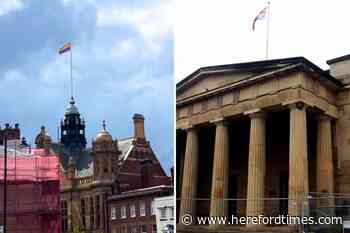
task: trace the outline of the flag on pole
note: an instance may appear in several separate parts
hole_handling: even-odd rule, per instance
[[[255,25],[256,21],[265,19],[267,13],[268,7],[266,7],[268,6],[264,7],[254,19],[252,26],[252,30],[254,31],[255,29]]]
[[[59,49],[59,54],[62,54],[66,52],[71,50],[71,43],[69,42],[65,44],[64,45],[63,47]]]

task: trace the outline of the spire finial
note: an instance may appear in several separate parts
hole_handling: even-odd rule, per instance
[[[72,106],[73,105],[75,104],[75,101],[72,95],[69,102]]]
[[[106,131],[106,121],[104,120],[103,119],[102,124],[103,130]]]

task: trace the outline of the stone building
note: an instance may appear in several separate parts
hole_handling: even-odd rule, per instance
[[[115,140],[107,130],[105,122],[103,121],[101,132],[93,139],[91,148],[87,148],[87,141],[85,135],[85,121],[81,117],[77,107],[73,98],[72,98],[61,122],[60,130],[61,134],[60,142],[53,142],[43,126],[35,141],[37,148],[44,148],[51,151],[59,156],[61,169],[60,180],[61,204],[61,228],[62,232],[71,232],[77,229],[85,232],[104,233],[109,232],[109,216],[107,202],[109,196],[137,189],[145,188],[153,186],[166,185],[170,185],[171,178],[167,176],[158,160],[145,136],[144,125],[144,117],[140,114],[133,115],[134,129],[134,136],[124,139]]]
[[[292,216],[302,216],[307,208],[309,195],[315,193],[328,195],[328,206],[334,205],[333,193],[350,193],[350,104],[349,86],[350,76],[350,55],[327,61],[331,70],[323,70],[303,57],[299,57],[206,67],[199,69],[185,78],[176,85],[176,93],[177,187],[179,218],[188,212],[194,216],[248,216],[288,214]],[[199,227],[193,224],[187,227],[178,225],[178,231]]]

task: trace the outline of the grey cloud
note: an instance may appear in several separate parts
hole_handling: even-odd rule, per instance
[[[43,64],[47,62],[47,54],[57,55],[51,49],[58,48],[67,40],[74,41],[89,41],[93,36],[96,24],[97,16],[97,10],[93,5],[86,3],[74,4],[74,2],[65,6],[61,0],[40,1],[36,0],[24,1],[25,6],[20,10],[0,17],[0,49],[1,53],[0,62],[0,74],[7,70],[20,67],[29,68],[25,66],[29,64],[32,70],[35,63]]]

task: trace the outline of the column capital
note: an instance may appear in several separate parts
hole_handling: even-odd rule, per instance
[[[227,120],[225,119],[227,118],[220,117],[222,118],[217,118],[213,120],[210,121],[210,123],[212,123],[216,125],[223,125],[227,126],[229,124]]]
[[[317,116],[316,117],[317,120],[320,121],[328,121],[332,120],[332,117],[327,114],[323,113],[322,113]]]
[[[264,111],[260,109],[255,109],[253,110],[252,110],[244,112],[244,115],[248,115],[251,118],[265,118],[267,117],[267,113]]]
[[[297,109],[302,110],[307,108],[311,106],[310,105],[302,101],[292,100],[294,101],[283,102],[282,104],[283,106],[287,106],[290,109]]]
[[[288,103],[288,108],[291,109],[297,109],[302,110],[307,108],[307,106],[304,102],[298,101],[300,102],[296,102],[289,104]]]
[[[189,125],[186,127],[180,128],[183,130],[187,132],[196,132],[200,129],[194,125]]]

